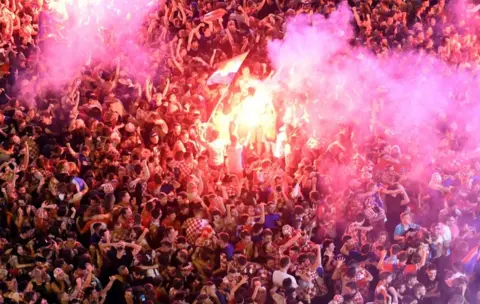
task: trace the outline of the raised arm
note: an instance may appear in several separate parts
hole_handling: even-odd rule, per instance
[[[119,78],[120,74],[120,60],[117,60],[116,70],[115,72],[115,76],[112,82],[112,91],[115,88]]]
[[[25,145],[23,164],[21,166],[22,169],[27,169],[30,161],[30,157],[29,146],[26,141],[25,143],[24,141],[24,147]]]
[[[149,167],[148,169],[148,164],[146,160],[144,160],[143,165],[143,175],[142,179],[145,181],[148,181],[149,180],[151,175],[150,174]]]
[[[187,43],[187,51],[188,53],[191,49],[191,46],[196,29],[197,30],[196,28],[190,31]]]
[[[163,91],[162,96],[166,96],[169,90],[170,82],[170,78],[167,78],[166,83],[166,85]]]
[[[387,250],[383,250],[381,254],[380,260],[379,261],[377,265],[377,269],[381,271],[383,270],[385,258],[387,254]]]
[[[145,95],[148,102],[150,102],[152,98],[151,93],[152,88],[151,85],[151,77],[149,76],[148,75],[145,81]]]
[[[402,199],[401,204],[402,206],[407,205],[410,203],[410,199],[409,196],[406,191],[404,187],[400,185],[399,185],[401,192],[401,193],[403,196],[403,201]]]
[[[332,276],[333,281],[334,280],[337,280],[341,278],[341,269],[345,261],[346,260],[342,257],[338,259],[337,258],[337,262],[335,270]]]
[[[187,17],[182,3],[178,3],[180,4],[178,5],[182,20],[182,24],[185,24],[187,20]]]
[[[78,158],[79,156],[79,154],[73,150],[70,144],[71,143],[67,143],[66,145],[67,149],[71,155],[75,158]]]
[[[316,260],[314,264],[312,266],[312,270],[317,271],[317,268],[321,266],[322,266],[322,259],[321,250],[321,246],[317,244],[316,247],[317,250],[316,255]]]
[[[132,255],[135,256],[141,251],[142,247],[142,246],[139,245],[134,243],[125,243],[125,246],[128,247],[132,248],[133,250]]]
[[[265,203],[261,203],[260,205],[261,211],[261,216],[259,221],[257,222],[260,224],[264,224],[265,222]]]
[[[218,49],[214,49],[213,53],[210,59],[209,65],[212,69],[213,67],[213,66],[217,50]]]
[[[248,276],[243,276],[239,283],[232,288],[229,294],[229,300],[235,298],[235,294],[238,289],[242,286],[248,282]]]
[[[301,232],[299,231],[297,231],[296,235],[285,243],[286,244],[281,245],[279,249],[280,253],[281,254],[294,244],[295,244],[300,237],[301,236]]]
[[[266,2],[266,0],[262,0],[262,1],[258,6],[257,12],[258,11],[260,11],[264,6]]]

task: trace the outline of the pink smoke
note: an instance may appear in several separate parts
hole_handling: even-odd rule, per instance
[[[420,156],[417,165],[422,167],[434,159],[439,158],[437,148],[442,139],[435,128],[440,116],[458,136],[463,137],[471,152],[464,157],[475,156],[473,151],[479,141],[479,128],[477,116],[480,112],[479,105],[474,103],[473,97],[479,94],[478,80],[472,70],[460,69],[450,66],[437,57],[416,52],[399,52],[386,58],[379,58],[364,48],[353,48],[349,43],[353,35],[351,22],[352,18],[350,9],[345,3],[327,19],[320,15],[306,16],[298,16],[288,22],[285,38],[271,42],[268,47],[270,60],[275,68],[280,70],[276,87],[282,87],[281,95],[285,100],[285,107],[291,106],[296,98],[308,101],[305,107],[311,122],[308,126],[310,133],[327,140],[339,129],[339,123],[354,124],[356,141],[363,142],[372,132],[393,138],[393,142],[404,142],[403,153],[418,146]]]
[[[51,2],[50,7],[52,11],[57,12],[51,14],[50,18],[56,18],[58,26],[47,29],[45,35],[51,36],[41,44],[45,74],[48,78],[48,85],[55,87],[66,83],[75,78],[86,64],[94,67],[101,63],[111,67],[115,65],[116,60],[120,59],[122,68],[132,74],[146,71],[149,64],[150,51],[144,48],[141,42],[142,37],[141,32],[142,23],[147,19],[149,12],[156,8],[150,0],[127,1],[123,0],[62,0],[58,2]]]

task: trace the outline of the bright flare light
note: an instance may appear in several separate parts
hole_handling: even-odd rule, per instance
[[[260,84],[255,87],[255,92],[253,96],[249,96],[242,101],[238,108],[237,117],[237,121],[240,126],[246,126],[249,128],[254,128],[260,124],[268,123],[270,119],[275,118],[272,115],[273,106],[272,102],[273,100],[273,96],[271,92]]]

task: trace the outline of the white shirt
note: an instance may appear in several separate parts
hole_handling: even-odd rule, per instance
[[[209,165],[212,166],[220,166],[224,164],[225,146],[222,140],[218,139],[208,144],[209,161]]]
[[[274,157],[279,158],[280,158],[284,157],[285,153],[285,144],[287,140],[287,138],[285,132],[280,132],[277,137],[275,145],[274,153]]]
[[[226,150],[228,161],[228,172],[236,174],[244,172],[243,171],[243,161],[242,157],[243,153],[243,146],[239,144],[235,146],[229,145]]]
[[[229,142],[230,140],[230,125],[232,121],[231,115],[226,115],[222,113],[219,113],[215,118],[215,120],[217,127],[216,129],[219,130],[219,139],[225,142]]]
[[[292,282],[291,288],[298,288],[298,285],[295,278],[287,273],[277,270],[273,272],[272,280],[275,286],[282,287],[283,285],[283,281],[288,278],[290,278]]]

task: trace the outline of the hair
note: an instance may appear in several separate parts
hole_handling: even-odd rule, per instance
[[[418,292],[420,289],[424,287],[425,286],[421,283],[416,283],[413,288],[414,293]]]
[[[218,237],[219,237],[220,240],[224,242],[228,242],[230,238],[228,234],[229,233],[223,232],[221,232]]]
[[[253,233],[257,234],[261,232],[263,228],[263,224],[257,223],[255,223],[252,228],[252,233]]]
[[[459,294],[456,294],[452,296],[448,302],[448,304],[461,304],[465,303],[465,300],[463,296]]]
[[[248,236],[250,236],[250,233],[246,230],[242,230],[240,233],[240,238],[243,239]]]
[[[392,255],[396,255],[401,251],[401,247],[397,244],[393,244],[391,247],[391,253]]]
[[[238,264],[242,266],[246,265],[247,264],[247,260],[246,256],[243,255],[237,258],[237,260]]]
[[[349,288],[350,289],[357,289],[357,285],[356,283],[352,281],[353,282],[348,282],[345,286]]]
[[[347,269],[346,275],[351,278],[355,276],[357,271],[356,268],[357,267],[351,266]]]
[[[368,243],[363,245],[362,246],[360,249],[361,254],[365,254],[365,255],[369,253],[371,250],[371,244]],[[379,245],[378,247],[377,245],[377,248],[380,247]],[[383,246],[381,246],[382,247],[383,250]]]
[[[408,273],[407,275],[406,273],[405,280],[406,282],[410,281],[412,279],[416,278],[417,276],[416,274],[412,273]]]
[[[283,268],[287,267],[290,263],[290,258],[287,256],[285,256],[281,258],[280,261],[280,267]]]
[[[293,282],[291,278],[287,278],[282,281],[282,285],[284,289],[287,289],[291,288],[291,287],[293,283]]]
[[[402,251],[400,252],[399,252],[397,256],[400,262],[404,262],[407,261],[408,257],[408,252],[406,251]]]
[[[379,279],[383,281],[384,279],[385,281],[388,277],[392,276],[392,274],[388,272],[381,272],[379,276]]]
[[[323,247],[324,249],[330,246],[330,244],[334,243],[334,241],[330,239],[325,239],[323,242]]]

